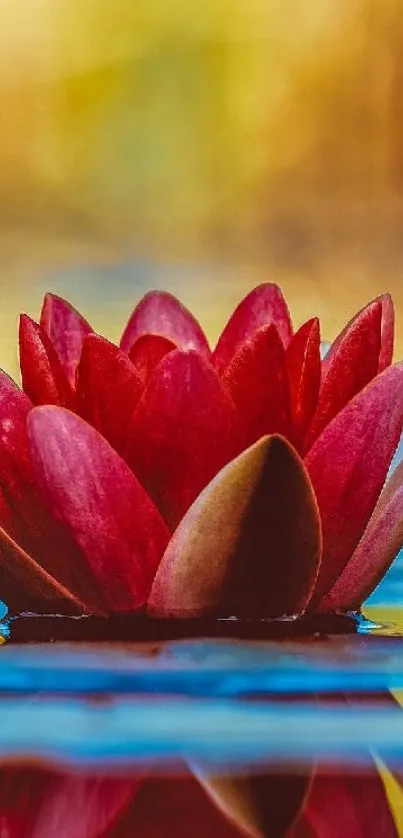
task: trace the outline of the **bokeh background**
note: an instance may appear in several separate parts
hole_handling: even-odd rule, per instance
[[[345,319],[368,299],[389,288],[394,294],[400,316],[403,311],[403,4],[398,0],[211,0],[15,0],[0,0],[0,365],[16,371],[16,317],[21,308],[35,314],[47,287],[70,297],[102,332],[116,338],[132,305],[146,288],[159,285],[175,291],[199,313],[213,339],[237,299],[258,281],[274,278],[284,286],[297,324],[313,312],[322,316],[324,336],[331,339]],[[403,355],[402,316],[396,351]]]

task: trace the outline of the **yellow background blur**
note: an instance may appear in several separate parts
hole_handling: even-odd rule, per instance
[[[213,339],[239,296],[261,279],[274,279],[284,285],[296,322],[317,312],[323,319],[323,334],[330,339],[345,319],[369,298],[389,288],[394,294],[399,312],[403,312],[403,86],[403,5],[400,0],[207,0],[39,0],[0,0],[0,275],[2,302],[0,309],[0,364],[15,371],[16,315],[21,308],[36,313],[42,292],[50,287],[72,299],[98,327],[116,338],[128,311],[145,288],[158,284],[178,292],[199,314]],[[403,356],[403,318],[397,351]]]

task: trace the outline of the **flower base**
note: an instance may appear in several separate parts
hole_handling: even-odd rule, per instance
[[[172,619],[157,619],[135,614],[114,615],[107,617],[90,616],[74,617],[54,615],[38,615],[29,613],[7,618],[0,622],[0,636],[3,640],[18,643],[64,641],[103,642],[159,642],[179,639],[204,637],[249,640],[276,640],[351,633],[370,630],[371,626],[359,612],[344,614],[305,615],[299,618],[265,619],[212,618]]]

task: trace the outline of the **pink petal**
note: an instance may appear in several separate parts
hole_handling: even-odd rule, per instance
[[[234,405],[211,365],[196,352],[176,350],[166,355],[156,369],[148,385],[134,417],[131,432],[131,446],[128,459],[133,469],[169,525],[174,528],[194,499],[219,469],[239,451],[238,421]]]
[[[290,398],[284,348],[275,326],[269,325],[258,330],[240,346],[222,376],[222,381],[236,405],[241,422],[243,445],[249,446],[266,434],[279,433],[287,437],[290,433]]]
[[[323,365],[325,376],[327,369],[346,334],[354,325],[356,321],[361,319],[365,312],[375,304],[380,303],[382,308],[381,329],[381,344],[379,358],[378,373],[391,364],[393,356],[394,340],[394,327],[395,317],[393,301],[390,294],[385,294],[378,297],[358,312],[348,323],[332,343]]]
[[[41,613],[81,614],[89,610],[85,602],[81,601],[49,574],[30,556],[14,542],[4,529],[0,528],[0,585],[1,597],[6,603],[10,612],[15,613],[26,611]]]
[[[91,600],[96,611],[98,599],[88,587],[85,571],[82,567],[82,556],[73,542],[69,531],[59,522],[53,519],[43,500],[36,483],[28,445],[26,423],[31,404],[27,397],[7,375],[0,373],[0,456],[2,465],[0,476],[0,524],[15,541],[51,575],[83,601]]]
[[[20,353],[20,362],[23,388],[33,404],[54,404],[74,408],[74,391],[69,383],[65,372],[50,340],[44,329],[24,313],[20,319],[19,341]]]
[[[291,833],[288,838],[339,838],[398,838],[398,832],[396,828],[382,781],[375,767],[361,775],[334,771],[318,770],[312,785],[303,816]]]
[[[352,610],[358,608],[375,588],[384,576],[403,544],[403,463],[402,461],[383,490],[365,531],[352,557],[328,594],[320,604],[320,611]]]
[[[274,324],[285,347],[292,338],[292,327],[289,312],[280,288],[276,285],[271,283],[264,283],[253,290],[241,301],[230,318],[221,335],[213,354],[213,362],[219,372],[223,372],[226,367],[232,359],[240,345],[262,327]]]
[[[136,793],[139,783],[138,779],[74,774],[59,774],[33,767],[4,766],[0,774],[0,823],[7,838],[99,838],[109,836],[116,822],[125,811]]]
[[[152,334],[146,334],[138,338],[133,345],[129,353],[129,358],[135,366],[140,376],[144,383],[148,381],[158,364],[166,354],[177,348],[176,344],[163,336]]]
[[[403,363],[388,368],[378,376],[347,405],[327,427],[309,452],[305,462],[313,484],[318,501],[322,522],[324,546],[321,566],[312,604],[316,605],[331,588],[344,569],[362,536],[380,493],[391,461],[399,440],[403,423]]]
[[[14,486],[12,494],[8,495],[9,505],[9,514],[3,525],[21,548],[34,558],[36,562],[86,606],[86,610],[96,613],[105,610],[103,600],[85,563],[82,554],[75,543],[69,530],[64,524],[53,517],[37,486],[30,462],[28,474],[23,471],[19,473],[17,468],[14,469]]]
[[[44,780],[43,800],[33,824],[30,822],[29,838],[91,838],[106,838],[114,833],[117,824],[135,797],[140,783],[139,779],[128,777],[88,776],[79,773],[68,775],[54,775]]]
[[[80,357],[85,336],[93,331],[91,326],[78,311],[65,300],[55,295],[47,293],[45,297],[41,313],[40,324],[49,337],[64,368],[70,383],[74,388],[76,370]]]
[[[269,437],[259,441],[224,468],[197,499],[179,525],[168,546],[155,578],[148,604],[149,611],[158,616],[188,617],[205,614],[232,615],[247,617],[279,617],[303,612],[309,599],[317,576],[321,550],[320,522],[315,498],[303,463],[289,444],[280,437]]]
[[[128,440],[128,433],[133,414],[143,391],[143,384],[138,372],[124,352],[105,339],[92,333],[85,338],[77,376],[77,410],[86,421],[91,424],[102,434],[121,456],[125,456]]]
[[[300,813],[309,789],[311,778],[310,773],[301,770],[296,774],[289,773],[279,774],[269,771],[265,774],[259,774],[255,771],[241,775],[231,775],[204,776],[197,772],[197,777],[213,802],[233,824],[241,829],[243,834],[256,838],[267,835],[271,838],[285,838]]]
[[[352,325],[346,332],[332,356],[331,362],[324,361],[324,371],[325,375],[321,386],[317,408],[304,443],[304,450],[308,451],[311,446],[326,426],[355,395],[361,390],[377,375],[379,362],[381,331],[382,305],[380,301],[376,301],[370,305],[354,320]]]
[[[301,446],[317,406],[321,375],[320,344],[320,335],[319,320],[315,318],[302,325],[292,338],[287,349],[286,358],[289,381],[291,401],[292,431],[292,439],[297,447]]]
[[[20,457],[24,465],[27,457],[26,451],[27,447],[26,434],[26,418],[32,406],[28,396],[22,392],[13,380],[0,369],[0,450],[4,449],[8,455],[6,462],[2,462],[2,468],[0,472],[0,482],[3,482],[6,475],[6,466],[10,456],[14,455],[16,459]],[[4,453],[1,458],[4,460]]]
[[[28,418],[28,431],[39,483],[52,513],[69,528],[96,580],[109,611],[131,610],[140,607],[146,601],[156,570],[169,538],[169,533],[163,521],[145,492],[124,462],[99,433],[74,414],[62,408],[54,407],[33,408]]]
[[[394,348],[394,336],[395,318],[394,305],[390,294],[386,294],[381,297],[382,305],[381,349],[379,359],[379,366],[378,371],[381,372],[392,363]]]
[[[206,338],[198,322],[191,313],[176,297],[165,291],[152,291],[145,295],[134,310],[124,331],[121,341],[121,349],[129,353],[137,339],[141,336],[147,334],[152,334],[167,338],[184,350],[191,349],[195,350],[207,358],[210,356],[210,349]]]

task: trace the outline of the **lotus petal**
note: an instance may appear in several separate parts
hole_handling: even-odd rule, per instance
[[[291,439],[298,448],[303,441],[317,406],[321,376],[320,339],[319,319],[315,318],[302,325],[292,338],[286,352],[286,358],[290,390],[290,399],[292,422],[292,432]]]
[[[327,369],[346,334],[356,322],[365,314],[366,310],[375,304],[380,303],[382,308],[381,329],[381,342],[378,367],[378,372],[381,372],[392,363],[394,344],[394,333],[395,315],[393,302],[391,297],[388,293],[378,297],[363,308],[351,319],[332,343],[326,355],[325,362],[323,366],[325,377]]]
[[[21,463],[15,463],[8,470],[9,487],[6,492],[2,483],[3,492],[7,501],[7,505],[2,505],[2,516],[0,520],[4,528],[23,550],[34,558],[36,562],[79,600],[87,604],[89,610],[96,612],[103,610],[102,599],[86,566],[82,554],[73,539],[70,531],[63,523],[53,517],[38,488],[33,472],[32,463],[29,461],[29,469],[20,468]]]
[[[177,348],[177,345],[170,340],[162,336],[153,334],[147,334],[139,337],[133,345],[129,353],[129,358],[135,366],[140,376],[144,383],[148,381],[158,364],[166,354]]]
[[[243,776],[212,776],[197,770],[196,775],[211,799],[230,821],[240,828],[243,834],[256,838],[284,838],[299,815],[309,790],[311,776],[300,771],[294,775],[290,773],[280,774],[273,773],[261,774],[253,773]]]
[[[382,579],[392,562],[403,545],[403,461],[388,482],[380,497],[364,533],[352,557],[328,594],[320,604],[320,611],[354,610],[360,606]]]
[[[314,778],[304,814],[290,834],[288,838],[345,838],[398,838],[398,832],[388,802],[384,787],[378,771],[374,768],[366,770],[362,776],[353,773],[344,773],[334,771],[318,770]]]
[[[277,285],[270,283],[264,283],[254,289],[240,302],[223,330],[213,354],[213,362],[218,372],[223,372],[240,346],[260,328],[272,324],[276,327],[284,346],[287,346],[292,336],[292,326],[289,312],[281,290]]]
[[[381,347],[379,359],[379,366],[378,371],[381,372],[392,363],[394,347],[394,338],[395,316],[394,305],[390,294],[385,294],[380,298],[382,303],[382,315],[381,338]]]
[[[73,408],[75,403],[74,392],[50,339],[44,329],[24,313],[20,319],[19,341],[20,353],[20,363],[23,389],[34,405],[45,404],[53,404]]]
[[[60,523],[53,519],[38,490],[35,479],[29,450],[26,423],[31,404],[28,398],[6,374],[0,372],[0,458],[1,462],[0,483],[0,524],[18,544],[64,586],[75,593],[81,600],[89,596],[86,573],[82,566],[82,556],[72,540],[69,531]]]
[[[323,533],[323,551],[322,562],[312,603],[314,607],[330,590],[344,569],[362,536],[379,496],[401,433],[403,422],[403,363],[388,368],[378,376],[348,404],[326,428],[306,457],[305,463],[313,483],[321,514]]]
[[[74,388],[76,370],[80,359],[84,338],[93,331],[92,327],[78,311],[65,300],[55,295],[49,293],[45,296],[40,319],[40,325],[48,335],[65,370],[70,383]]]
[[[109,611],[133,610],[143,605],[148,596],[155,573],[169,539],[168,529],[153,504],[126,464],[96,430],[72,413],[62,408],[47,406],[34,408],[28,418],[28,431],[39,484],[52,513],[68,527],[84,556]]]
[[[360,391],[377,375],[381,342],[381,328],[382,306],[379,300],[367,307],[346,332],[332,356],[331,362],[324,361],[324,376],[321,387],[317,407],[304,443],[304,452],[308,451],[311,446],[326,426],[355,395]]]
[[[91,597],[88,605],[76,597],[49,574],[30,556],[20,547],[13,540],[4,530],[0,527],[0,593],[3,600],[7,602],[9,610],[13,613],[24,611],[30,611],[40,613],[64,613],[81,614],[88,610],[99,611]]]
[[[14,381],[4,372],[0,369],[0,449],[16,455],[20,454],[25,463],[27,445],[26,440],[26,418],[33,405],[27,395],[23,393]],[[4,470],[3,464],[0,474],[0,481],[2,481]]]
[[[240,346],[225,370],[221,380],[227,389],[237,408],[241,423],[243,446],[249,446],[266,434],[278,433],[288,437],[290,433],[290,395],[284,348],[275,325],[269,325],[258,330]]]
[[[77,774],[58,774],[40,768],[26,767],[4,766],[0,773],[0,822],[5,835],[11,838],[93,838],[109,835],[116,822],[128,806],[136,793],[139,782],[136,778],[127,778],[96,776]]]
[[[44,789],[42,803],[33,824],[31,819],[29,834],[30,838],[98,838],[115,835],[115,827],[136,795],[141,780],[132,777],[84,776],[78,773],[69,775],[54,775],[49,778],[44,777]]]
[[[186,617],[207,614],[233,615],[247,617],[279,617],[303,612],[309,599],[317,576],[321,550],[320,522],[315,498],[302,461],[288,443],[280,437],[271,437],[259,441],[224,468],[205,489],[187,513],[174,534],[162,560],[155,578],[148,604],[149,611],[157,616]]]
[[[137,339],[142,335],[149,334],[159,335],[168,339],[181,348],[185,350],[191,349],[195,350],[205,357],[210,357],[210,350],[207,339],[198,322],[191,313],[176,297],[165,291],[151,291],[143,297],[134,310],[124,331],[121,341],[121,349],[129,353]]]
[[[165,519],[173,530],[196,497],[217,471],[239,451],[238,420],[234,404],[209,363],[194,351],[175,350],[166,355],[155,370],[133,419],[128,461]]]
[[[77,376],[77,408],[82,417],[102,434],[119,454],[124,457],[127,449],[129,428],[136,407],[143,391],[143,383],[137,370],[124,352],[104,338],[91,333],[85,338]]]

